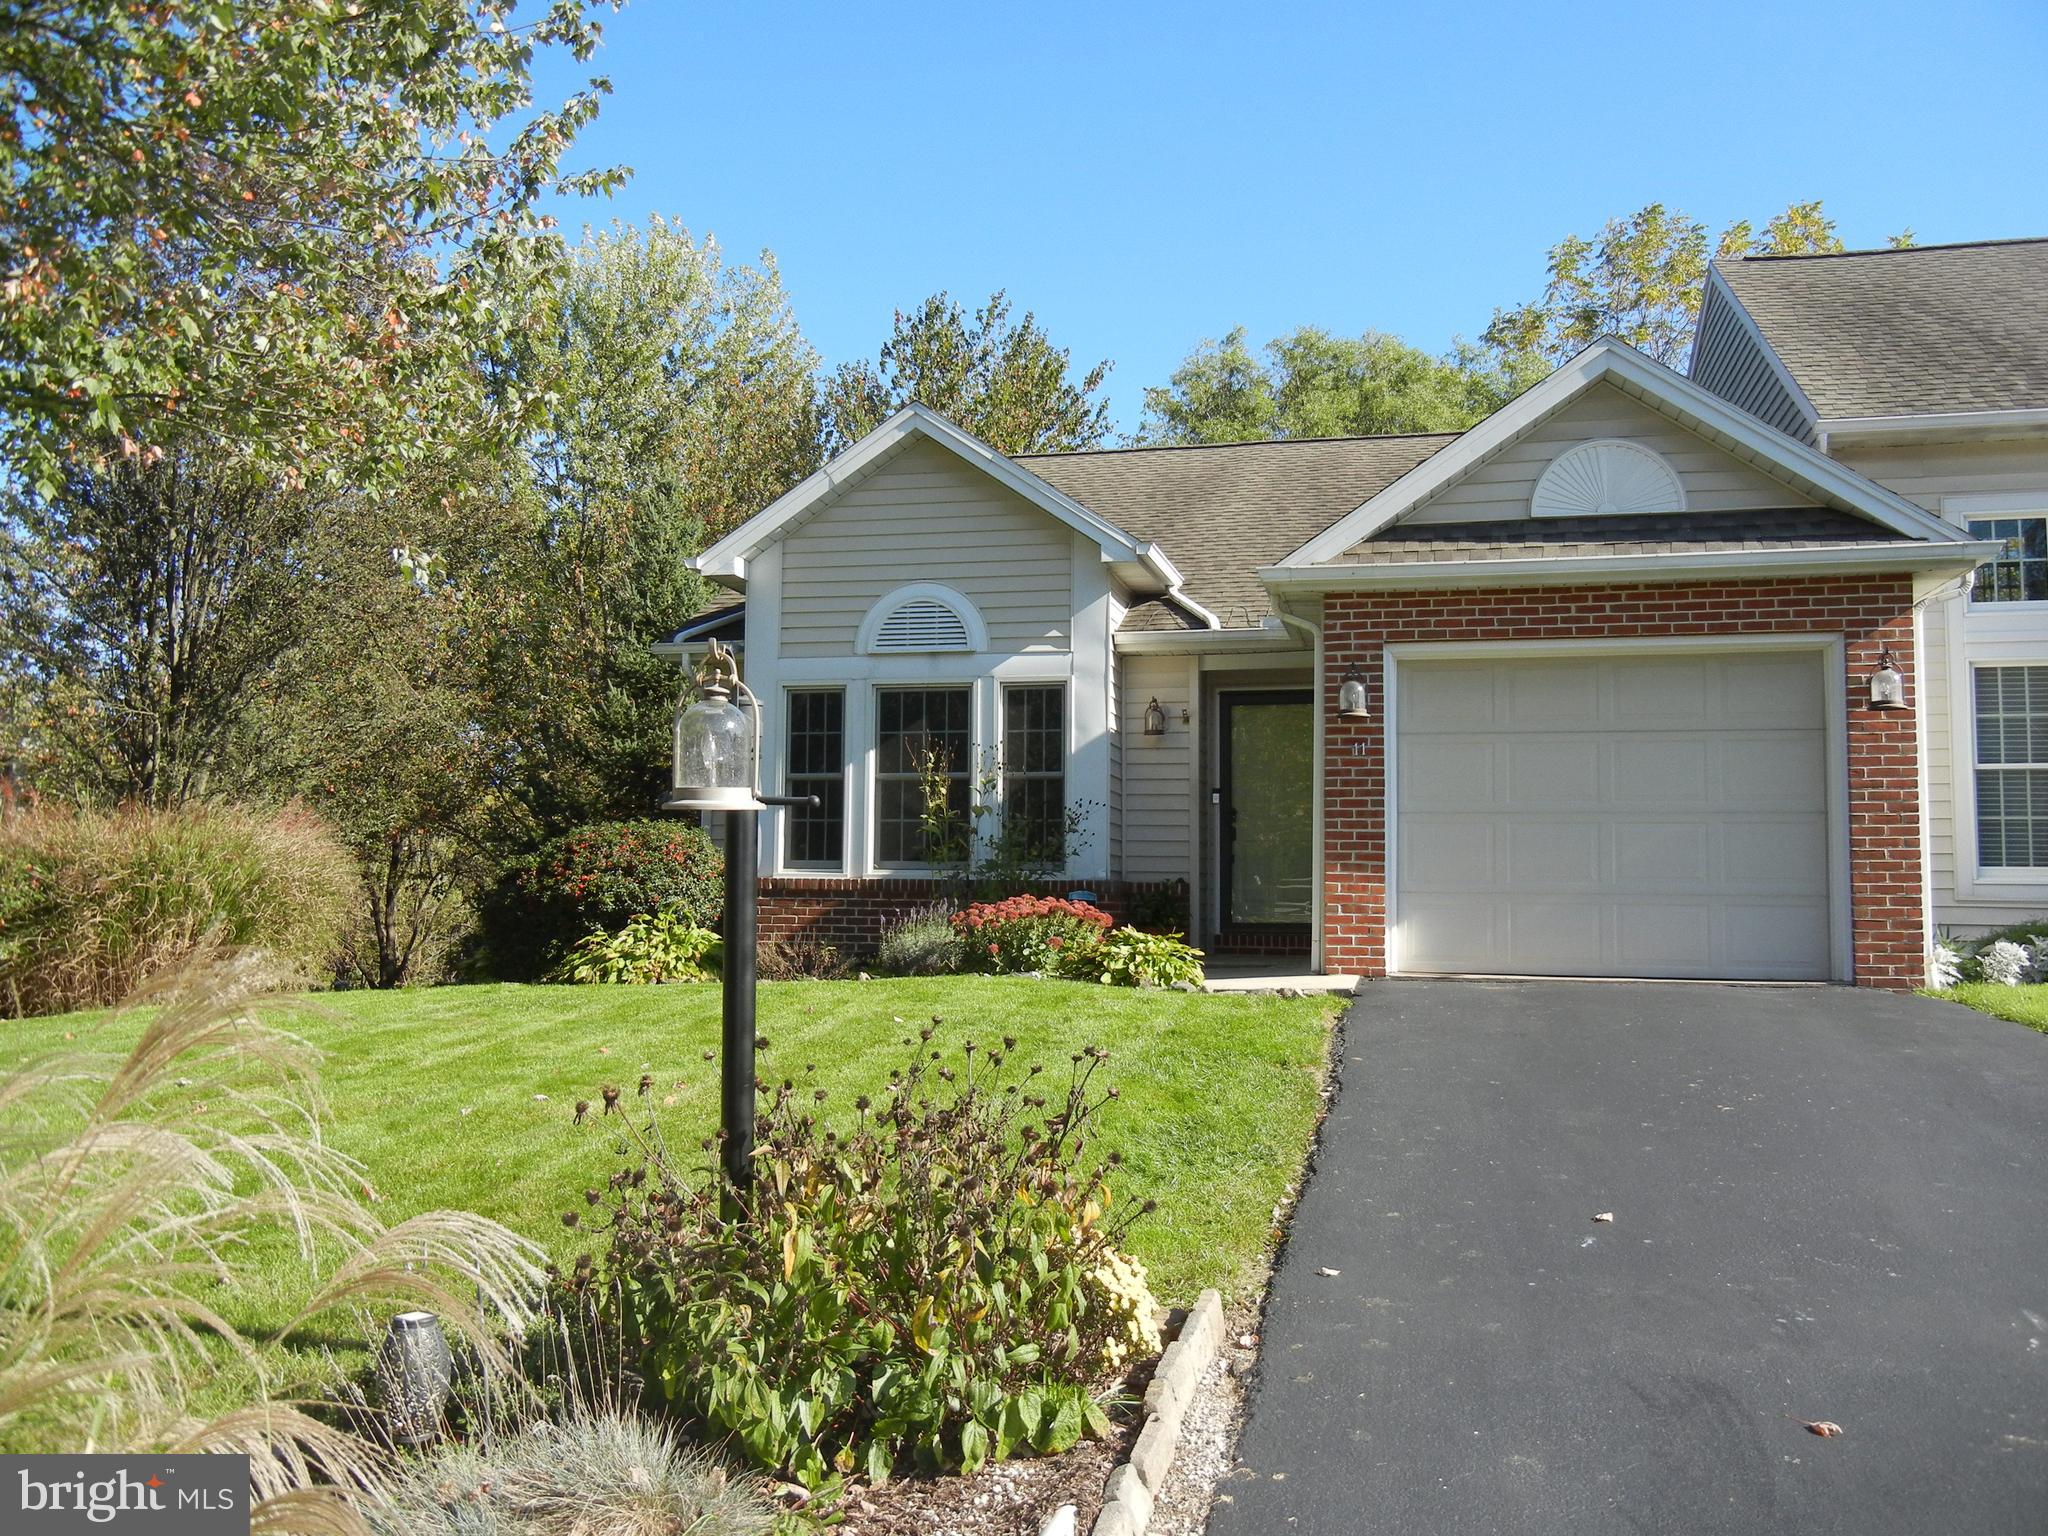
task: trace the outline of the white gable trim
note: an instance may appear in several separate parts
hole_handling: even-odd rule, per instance
[[[1803,418],[1809,431],[1815,430],[1819,413],[1775,349],[1764,336],[1754,318],[1721,276],[1718,261],[1709,265],[1700,311],[1704,314],[1708,295],[1717,293],[1732,309],[1742,328],[1760,349],[1774,378],[1786,389]],[[1693,344],[1688,354],[1686,376],[1690,379],[1698,359],[1702,330],[1696,328]]]
[[[709,578],[745,579],[747,561],[783,534],[788,527],[830,500],[871,466],[915,435],[938,444],[1098,545],[1105,562],[1142,565],[1168,587],[1178,584],[1179,572],[1144,545],[986,444],[924,407],[912,403],[722,539],[687,563]]]
[[[1433,455],[1286,557],[1273,571],[1284,572],[1334,562],[1354,545],[1380,531],[1495,452],[1605,379],[1621,380],[1754,453],[1766,469],[1814,488],[1821,496],[1910,538],[1947,539],[1954,531],[1939,518],[1871,482],[1814,449],[1770,427],[1620,342],[1605,338],[1582,351],[1540,383]]]

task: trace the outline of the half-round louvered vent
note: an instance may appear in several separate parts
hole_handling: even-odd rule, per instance
[[[1582,443],[1558,455],[1539,480],[1532,495],[1530,511],[1533,517],[1570,517],[1667,513],[1685,510],[1685,494],[1677,475],[1657,453],[1630,442],[1609,438]]]
[[[886,616],[877,629],[870,650],[877,652],[967,651],[973,649],[967,626],[962,617],[945,603],[929,598],[914,598],[901,604]]]

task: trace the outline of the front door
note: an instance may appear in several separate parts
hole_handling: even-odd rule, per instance
[[[1306,690],[1220,693],[1223,922],[1225,929],[1306,930],[1312,919],[1313,875],[1312,846],[1313,739],[1312,694]]]

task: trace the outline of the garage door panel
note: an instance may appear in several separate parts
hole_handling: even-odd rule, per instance
[[[1397,673],[1396,964],[1411,971],[1821,979],[1829,975],[1831,938],[1825,673],[1819,654],[1813,651],[1401,664]]]
[[[1552,732],[1566,726],[1598,724],[1602,713],[1602,680],[1580,664],[1560,663],[1554,665],[1530,664],[1507,673],[1504,691],[1507,723]]]
[[[1708,803],[1714,745],[1707,737],[1647,732],[1634,735],[1618,735],[1608,744],[1614,767],[1610,801],[1626,805],[1672,805],[1703,806]]]
[[[1538,877],[1546,878],[1555,889],[1596,888],[1608,878],[1603,825],[1598,821],[1515,818],[1507,821],[1507,889],[1524,888]]]
[[[1678,902],[1636,902],[1618,909],[1615,963],[1624,973],[1640,975],[1696,974],[1712,968],[1714,956],[1714,911],[1712,903],[1704,901]]]
[[[1719,828],[1725,880],[1730,889],[1762,892],[1793,893],[1824,897],[1827,892],[1827,843],[1824,823],[1813,817],[1780,817],[1768,819],[1724,822]]]
[[[1719,724],[1732,729],[1784,727],[1807,728],[1823,716],[1824,687],[1820,669],[1810,654],[1761,654],[1723,658],[1719,669],[1720,685]]]
[[[1500,749],[1503,767],[1501,804],[1508,809],[1552,810],[1599,805],[1602,775],[1601,744],[1596,736],[1584,735],[1573,737],[1509,737]]]
[[[1665,821],[1617,821],[1612,824],[1615,879],[1637,888],[1675,883],[1696,884],[1712,879],[1711,830],[1706,823],[1697,819]]]
[[[1825,784],[1823,774],[1825,743],[1820,730],[1779,732],[1723,740],[1719,750],[1720,772],[1716,798],[1721,805],[1817,812],[1825,807]]]
[[[1540,966],[1555,965],[1565,968],[1553,974],[1578,974],[1600,971],[1606,946],[1604,942],[1605,914],[1599,905],[1582,902],[1516,901],[1498,920],[1509,934],[1505,963],[1497,968],[1504,973],[1526,972]]]
[[[1494,860],[1495,828],[1489,819],[1474,817],[1431,817],[1418,815],[1411,818],[1399,848],[1401,889],[1416,891],[1492,891],[1499,882]]]
[[[1414,795],[1403,803],[1413,810],[1424,813],[1438,806],[1465,807],[1476,805],[1491,807],[1495,802],[1495,747],[1482,739],[1460,735],[1403,739],[1399,759],[1399,779],[1414,785]]]

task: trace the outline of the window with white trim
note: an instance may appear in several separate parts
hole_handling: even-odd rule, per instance
[[[1999,541],[2005,546],[1999,555],[1977,568],[1969,597],[1973,604],[2048,601],[2048,513],[1970,519],[1967,526],[1973,538]]]
[[[912,688],[879,688],[876,693],[875,864],[879,867],[921,867],[960,861],[964,848],[934,846],[932,818],[927,815],[926,778],[943,779],[947,816],[964,832],[971,816],[970,766],[973,752],[972,690],[969,686]]]
[[[791,689],[787,694],[786,794],[818,797],[819,807],[789,807],[785,823],[784,864],[790,867],[839,870],[843,864],[845,821],[844,690],[834,689]]]
[[[1973,668],[1975,730],[1974,775],[1979,868],[1987,869],[2048,869],[2048,665],[1986,665]]]
[[[1066,861],[1065,687],[1060,685],[1010,685],[1003,690],[1004,711],[1002,756],[1003,812],[1006,827],[1016,839],[1015,852],[1028,860],[1063,867]]]

